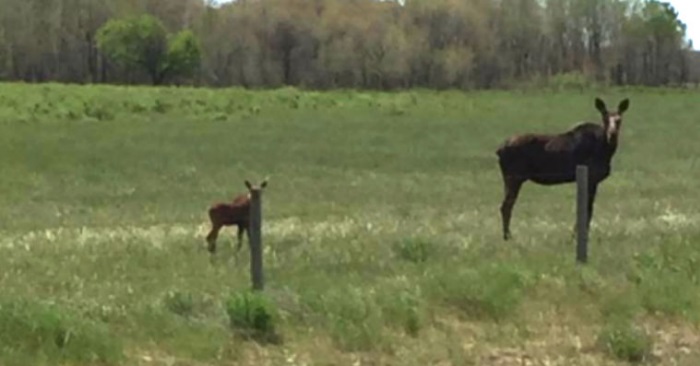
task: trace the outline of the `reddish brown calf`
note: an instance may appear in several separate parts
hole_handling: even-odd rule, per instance
[[[238,196],[230,203],[218,203],[213,205],[209,208],[208,213],[212,227],[209,233],[206,237],[209,253],[216,253],[216,242],[220,230],[225,226],[237,225],[237,238],[238,242],[236,252],[241,251],[243,234],[249,235],[248,231],[249,227],[250,206],[251,194],[255,191],[259,191],[265,188],[267,184],[266,180],[261,183],[259,187],[254,187],[246,179],[245,184],[249,192]]]

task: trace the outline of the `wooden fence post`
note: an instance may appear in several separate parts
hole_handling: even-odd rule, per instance
[[[262,291],[264,287],[263,258],[262,239],[261,231],[262,221],[262,198],[261,196],[262,190],[258,188],[258,189],[251,190],[251,205],[250,210],[249,233],[250,250],[251,260],[250,267],[253,291]]]
[[[588,255],[588,201],[589,197],[588,184],[588,167],[583,165],[578,165],[576,169],[577,195],[577,223],[576,227],[577,237],[577,243],[576,258],[578,263],[587,263]]]

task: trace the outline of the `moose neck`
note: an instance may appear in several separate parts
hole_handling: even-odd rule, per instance
[[[606,161],[610,162],[617,149],[618,145],[618,134],[613,134],[615,135],[610,136],[610,138],[605,138],[604,142],[603,143],[603,154],[605,158]]]

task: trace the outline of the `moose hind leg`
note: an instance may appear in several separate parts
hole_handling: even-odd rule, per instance
[[[510,223],[512,215],[512,211],[518,197],[521,187],[525,180],[509,177],[504,177],[504,185],[505,190],[504,199],[501,205],[500,211],[501,211],[503,230],[503,236],[504,240],[508,240],[511,238],[510,227]]]
[[[206,237],[206,240],[208,244],[208,251],[213,254],[216,252],[216,241],[218,237],[218,234],[222,226],[220,225],[212,225],[212,227],[209,233]]]

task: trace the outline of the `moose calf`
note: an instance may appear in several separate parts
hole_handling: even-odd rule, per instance
[[[237,238],[238,242],[236,252],[240,251],[242,244],[243,233],[245,232],[249,239],[249,224],[251,197],[254,194],[259,194],[260,191],[265,188],[267,184],[267,180],[263,181],[259,187],[255,187],[246,179],[245,184],[249,192],[238,196],[230,203],[218,203],[213,205],[209,208],[208,213],[212,227],[206,238],[209,252],[213,254],[216,252],[216,241],[220,230],[225,226],[237,225]]]

